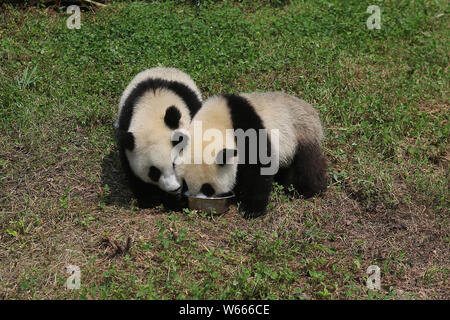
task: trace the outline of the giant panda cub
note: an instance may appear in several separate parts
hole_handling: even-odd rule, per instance
[[[186,138],[181,151],[174,164],[177,175],[183,180],[183,191],[190,195],[211,197],[224,195],[234,191],[246,218],[256,217],[265,214],[273,182],[288,186],[292,185],[299,194],[308,197],[326,190],[327,183],[326,179],[327,163],[321,148],[323,133],[318,113],[310,104],[293,96],[277,92],[231,95],[220,95],[212,97],[205,101],[202,107],[193,119],[188,130],[184,133],[174,132],[179,136],[185,134]],[[251,131],[258,133],[251,138]],[[204,161],[208,156],[213,160]]]
[[[189,75],[175,68],[156,67],[141,72],[135,76],[125,89],[120,99],[118,111],[118,119],[114,124],[118,141],[121,162],[128,179],[132,191],[137,200],[139,207],[144,208],[152,207],[163,203],[167,205],[173,204],[174,199],[170,198],[169,193],[178,191],[181,186],[180,181],[175,174],[171,152],[173,146],[172,135],[174,130],[188,127],[191,119],[200,108],[202,100],[200,91]]]

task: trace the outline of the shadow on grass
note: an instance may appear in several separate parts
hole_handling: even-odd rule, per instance
[[[130,209],[134,198],[133,194],[129,186],[126,175],[123,171],[119,156],[119,151],[115,147],[110,153],[103,158],[102,167],[101,183],[102,187],[105,191],[109,189],[102,197],[103,202],[107,205],[111,205],[121,207],[126,209]],[[153,212],[156,213],[166,213],[172,211],[181,211],[183,207],[187,206],[187,203],[182,202],[178,197],[163,193],[162,202],[154,206],[139,208],[142,209],[158,209]],[[138,207],[137,202],[135,202],[135,206]],[[160,206],[163,202],[164,206]]]
[[[102,167],[101,184],[104,189],[109,188],[109,192],[106,193],[103,199],[106,205],[114,205],[128,209],[131,209],[131,203],[133,198],[132,193],[129,187],[127,179],[122,169],[117,148],[114,148],[110,153],[103,158]]]

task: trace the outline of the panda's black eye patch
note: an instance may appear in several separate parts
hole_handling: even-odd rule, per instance
[[[176,129],[179,127],[179,122],[181,118],[181,114],[179,110],[175,106],[171,105],[166,111],[164,119],[165,124],[171,129],[175,130]]]
[[[210,197],[213,195],[214,195],[215,191],[213,187],[208,183],[204,183],[206,184],[203,184],[200,190],[200,192],[204,194],[205,196]]]
[[[151,180],[155,182],[158,182],[161,175],[161,171],[157,168],[153,166],[151,166],[148,175]]]

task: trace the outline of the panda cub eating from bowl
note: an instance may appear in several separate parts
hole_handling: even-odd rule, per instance
[[[308,103],[293,96],[277,92],[231,95],[220,95],[214,96],[205,101],[201,108],[193,118],[188,129],[175,131],[172,139],[183,142],[175,147],[177,156],[174,165],[176,174],[183,182],[183,192],[193,196],[219,197],[234,192],[246,218],[253,218],[265,214],[273,182],[288,186],[292,185],[299,194],[308,197],[324,191],[327,185],[326,173],[327,169],[326,159],[321,149],[321,142],[323,138],[323,132],[319,117],[315,109]],[[256,132],[255,139],[251,140],[249,132]]]
[[[156,67],[139,72],[131,81],[125,89],[120,99],[118,111],[118,119],[114,124],[118,141],[121,163],[129,182],[130,187],[140,208],[148,208],[164,204],[167,208],[175,210],[180,208],[178,197],[170,193],[181,189],[181,182],[176,175],[172,164],[175,159],[171,158],[173,145],[172,136],[174,130],[188,127],[191,119],[200,108],[202,100],[200,91],[189,75],[176,68]]]

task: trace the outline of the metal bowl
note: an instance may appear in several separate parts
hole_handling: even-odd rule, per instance
[[[213,214],[221,214],[225,213],[228,209],[230,200],[234,198],[235,194],[231,192],[223,196],[211,197],[199,197],[191,196],[187,195],[189,209],[195,210],[199,210],[205,212]]]

